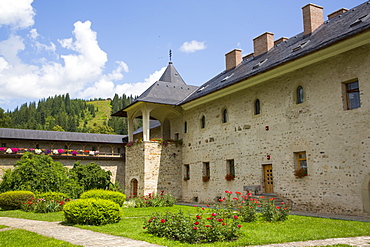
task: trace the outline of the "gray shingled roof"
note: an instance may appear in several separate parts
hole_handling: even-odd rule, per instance
[[[184,99],[198,88],[197,86],[193,86],[187,85],[185,83],[171,62],[170,62],[165,71],[159,80],[153,84],[143,93],[130,105],[123,109],[111,115],[114,116],[127,117],[127,114],[125,110],[127,108],[138,102],[143,102],[163,104],[170,105],[175,105]]]
[[[173,65],[172,62],[169,62],[169,64],[159,80],[160,81],[166,82],[170,82],[175,84],[179,84],[186,85],[186,84],[182,78]]]
[[[230,70],[224,71],[205,83],[195,92],[178,104],[179,105],[183,104],[242,81],[255,75],[259,74],[283,64],[304,56],[308,54],[329,46],[335,43],[360,33],[370,28],[370,2],[366,2],[338,16],[326,21],[310,35],[304,35],[301,33],[275,46],[266,53],[256,57],[252,57],[244,61],[236,67]],[[256,68],[259,63],[262,64]]]
[[[98,143],[123,144],[123,138],[127,138],[127,135],[118,135],[100,134],[86,133],[68,132],[48,131],[36,130],[18,129],[4,128],[0,128],[0,139],[20,139],[27,140],[60,141],[77,142]]]

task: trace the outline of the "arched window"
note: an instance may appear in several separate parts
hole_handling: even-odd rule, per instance
[[[261,111],[260,106],[260,100],[258,99],[256,99],[254,106],[254,113],[255,115],[259,115],[260,113],[260,109]]]
[[[184,124],[184,133],[187,133],[188,131],[187,121],[185,121]]]
[[[298,104],[300,104],[304,102],[304,91],[302,86],[301,85],[297,87],[296,96],[297,97],[296,102]]]
[[[204,114],[201,118],[201,127],[202,129],[205,128],[206,123],[205,122],[205,118]]]
[[[224,123],[228,122],[228,114],[227,109],[224,109],[222,112],[222,123]]]

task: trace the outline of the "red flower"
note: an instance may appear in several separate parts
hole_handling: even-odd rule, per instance
[[[193,230],[197,230],[198,229],[195,225],[193,228]]]
[[[282,207],[277,206],[276,209],[280,209]]]
[[[197,215],[196,217],[197,219],[201,219],[201,216]]]
[[[223,202],[223,199],[219,199],[219,202]]]
[[[143,229],[146,229],[146,227],[143,227]]]
[[[230,192],[226,190],[225,193],[229,193]]]
[[[242,193],[237,191],[237,192],[234,193],[237,194],[241,195]]]
[[[209,225],[205,225],[205,227],[212,227]]]
[[[199,222],[198,221],[193,224],[198,225],[199,225]]]
[[[211,206],[207,204],[206,206],[209,207]]]
[[[222,222],[222,226],[225,226],[227,224],[224,222]]]
[[[162,223],[164,223],[167,222],[163,219],[162,218],[160,222]]]
[[[216,221],[222,222],[223,220],[224,219],[219,219]]]
[[[243,227],[239,224],[236,226],[239,228]]]
[[[204,206],[203,208],[202,206],[202,210],[205,210]]]
[[[213,217],[208,217],[207,220],[211,220],[212,218]]]
[[[212,213],[212,216],[217,216],[217,213]]]
[[[237,201],[240,199],[236,198],[232,198]]]
[[[236,215],[232,216],[235,218],[233,219],[238,219],[238,216]]]
[[[286,203],[283,202],[280,204],[284,205]]]

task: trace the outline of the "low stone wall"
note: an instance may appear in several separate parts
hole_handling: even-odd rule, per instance
[[[125,173],[125,162],[123,157],[111,158],[106,157],[90,156],[69,156],[55,155],[51,157],[56,161],[61,163],[70,170],[76,162],[80,162],[82,164],[88,164],[93,162],[101,166],[101,168],[112,173],[111,179],[113,183],[118,182],[123,188],[125,180],[124,171]],[[6,169],[13,169],[16,162],[20,160],[21,154],[0,154],[0,181]]]

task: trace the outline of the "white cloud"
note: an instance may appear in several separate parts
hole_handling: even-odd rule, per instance
[[[31,27],[34,23],[34,19],[35,13],[31,5],[34,0],[0,0],[0,26],[5,25],[9,25],[12,29],[23,28]]]
[[[24,46],[23,39],[19,36],[11,35],[8,39],[1,42],[0,43],[0,55],[4,56],[4,57],[9,63],[14,64],[19,64],[20,60],[17,55],[19,51],[21,51],[25,49],[25,44]]]
[[[132,83],[128,83],[120,84],[115,86],[111,78],[120,79],[115,77],[117,72],[121,69],[125,70],[126,65],[122,62],[117,62],[119,65],[115,71],[108,75],[103,77],[92,86],[87,88],[81,94],[77,95],[82,98],[98,98],[100,97],[105,98],[112,97],[116,93],[119,95],[125,94],[128,95],[138,95],[142,94],[145,90],[155,82],[158,81],[161,76],[165,71],[166,67],[164,67],[159,70],[154,72],[155,73],[150,74],[148,78],[144,79],[144,82]]]
[[[206,49],[205,41],[201,42],[194,40],[190,42],[184,42],[180,48],[180,51],[187,53],[192,53],[199,50],[203,50]]]

